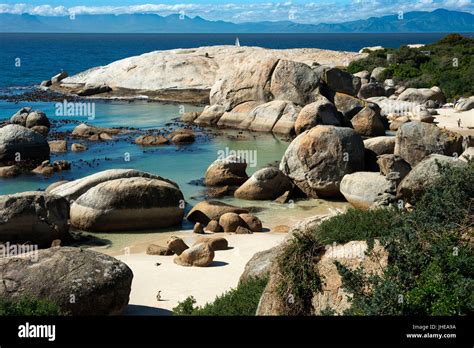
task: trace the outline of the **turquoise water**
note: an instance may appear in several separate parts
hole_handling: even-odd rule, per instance
[[[208,166],[218,158],[219,151],[234,150],[250,151],[256,157],[255,166],[247,168],[249,175],[273,161],[280,160],[288,144],[271,134],[257,133],[246,133],[241,140],[232,140],[225,135],[209,136],[196,127],[197,137],[195,144],[179,146],[173,145],[143,147],[133,143],[134,136],[121,140],[102,142],[75,140],[68,141],[68,149],[73,142],[85,143],[89,147],[87,151],[79,153],[52,154],[51,161],[63,159],[71,162],[72,169],[48,178],[36,175],[24,175],[11,179],[0,179],[0,195],[31,190],[44,189],[52,183],[61,180],[72,180],[104,170],[114,168],[132,168],[160,175],[178,183],[187,201],[192,204],[197,201],[190,198],[199,196],[203,188],[189,182],[202,178]],[[96,114],[95,119],[90,120],[85,117],[55,116],[55,103],[0,103],[0,119],[7,119],[23,106],[30,106],[35,109],[43,110],[51,120],[74,120],[102,127],[130,127],[142,129],[153,129],[170,128],[166,124],[172,123],[182,109],[179,105],[155,103],[137,101],[132,103],[124,102],[95,102]],[[71,123],[52,128],[52,132],[71,131],[79,123]],[[184,111],[198,111],[203,108],[184,104]],[[82,161],[96,161],[94,166],[84,165]],[[180,126],[173,123],[173,127]],[[235,131],[228,134],[236,134]]]

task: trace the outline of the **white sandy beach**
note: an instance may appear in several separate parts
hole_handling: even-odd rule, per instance
[[[237,286],[240,277],[248,260],[257,252],[269,249],[279,244],[286,237],[286,233],[263,232],[249,235],[242,235],[223,233],[208,234],[211,236],[223,236],[228,240],[230,249],[216,252],[213,264],[209,267],[185,267],[174,264],[173,260],[174,256],[156,256],[146,255],[144,251],[127,255],[120,255],[116,257],[127,264],[132,270],[134,275],[130,297],[129,305],[124,314],[129,315],[170,315],[172,308],[189,296],[193,296],[197,301],[197,305],[202,305],[208,302],[212,302],[216,297]],[[187,232],[180,235],[188,245],[192,245],[198,235]],[[158,291],[161,291],[162,301],[157,301],[156,296]],[[156,266],[156,262],[162,265]]]
[[[445,128],[449,130],[454,131],[463,135],[474,135],[474,109],[468,111],[462,112],[457,112],[452,108],[448,108],[444,109],[437,109],[439,115],[435,116],[435,121],[440,128]],[[461,120],[461,127],[458,127],[458,120]]]

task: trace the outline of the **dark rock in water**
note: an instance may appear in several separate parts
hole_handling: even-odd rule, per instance
[[[106,85],[99,85],[97,86],[86,86],[81,90],[77,92],[77,95],[80,96],[90,96],[109,92],[113,90],[108,86]]]
[[[52,195],[42,192],[25,192],[16,194],[0,196],[0,241],[15,243],[32,243],[37,244],[41,247],[49,247],[54,239],[68,240],[69,236],[69,228],[68,224],[69,212],[69,203],[64,198]]]
[[[62,94],[58,93],[48,90],[34,89],[36,90],[24,92],[26,93],[11,95],[12,94],[4,95],[0,95],[0,100],[4,100],[15,103],[20,102],[36,102],[40,101],[49,102],[64,102],[64,100],[73,102],[82,100],[82,98],[75,96],[67,94]]]
[[[17,257],[0,258],[0,267],[2,271],[0,275],[0,297],[5,300],[18,300],[25,297],[46,299],[58,305],[60,310],[74,316],[85,315],[120,315],[128,303],[133,273],[126,264],[112,257],[98,252],[68,247],[56,247],[31,253],[27,256]]]
[[[157,136],[145,135],[147,136],[142,136],[138,137],[135,141],[136,144],[144,146],[151,146],[168,144],[169,140],[164,137],[159,135]]]

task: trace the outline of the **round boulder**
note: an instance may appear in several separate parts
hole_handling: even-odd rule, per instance
[[[295,130],[296,134],[300,134],[306,130],[310,129],[317,125],[327,125],[342,126],[344,122],[341,116],[338,112],[336,108],[329,100],[322,96],[320,96],[317,101],[314,102],[303,107],[303,108],[299,113],[295,123]]]
[[[361,137],[353,129],[340,127],[326,126],[317,126],[303,133],[293,140],[286,151],[280,164],[280,170],[286,175],[309,197],[334,197],[340,195],[339,185],[344,175],[364,169],[364,145]]]
[[[378,173],[370,172],[358,172],[346,175],[345,175],[340,184],[340,190],[348,202],[356,208],[363,210],[367,210],[373,206],[377,201],[385,192],[390,190],[391,182],[382,175]]]
[[[190,248],[185,250],[181,255],[175,257],[173,261],[177,264],[183,266],[189,266],[206,267],[210,265],[213,261],[215,255],[214,251],[208,243],[200,243]]]
[[[67,240],[69,237],[69,228],[68,224],[69,212],[69,204],[64,198],[41,192],[25,192],[16,194],[0,196],[0,241],[15,243],[31,243],[36,244],[40,247],[49,247],[54,239]]]
[[[213,237],[209,238],[205,237],[198,237],[193,245],[193,246],[197,245],[201,243],[207,243],[214,251],[223,250],[227,250],[228,248],[228,242],[225,238],[221,237]]]
[[[381,136],[385,135],[385,128],[382,122],[380,114],[380,108],[375,104],[370,104],[357,113],[351,120],[354,130],[359,134],[363,136]]]
[[[237,214],[235,213],[225,213],[220,217],[219,221],[219,225],[222,226],[224,232],[235,232],[239,226],[247,227],[247,225],[243,219]]]
[[[255,216],[251,214],[239,214],[239,216],[245,223],[249,229],[253,232],[261,232],[262,230],[262,223],[260,219]]]
[[[288,177],[286,177],[279,169],[272,167],[264,168],[256,172],[240,187],[236,190],[234,194],[236,198],[251,200],[274,200],[292,188],[292,184]]]
[[[214,161],[208,168],[205,174],[204,182],[206,186],[216,186],[237,185],[241,185],[246,181],[248,177],[246,171],[247,164],[244,159],[240,158],[241,157],[231,155],[225,158]]]
[[[40,134],[27,128],[17,125],[6,125],[0,129],[0,163],[4,162],[23,161],[32,161],[36,163],[40,163],[45,160],[49,159],[50,149],[46,138]]]
[[[120,315],[128,303],[133,274],[130,268],[124,263],[112,257],[102,253],[81,248],[63,247],[55,247],[30,253],[27,256],[0,258],[0,267],[2,271],[0,275],[0,299],[15,301],[27,297],[45,299],[56,304],[62,312],[73,316],[98,315],[102,316],[111,315]]]
[[[89,231],[101,231],[106,232],[149,229],[154,228],[162,228],[181,224],[184,212],[182,207],[183,196],[178,187],[168,182],[156,179],[140,177],[135,177],[107,181],[92,188],[78,198],[71,206],[71,224],[77,228]]]

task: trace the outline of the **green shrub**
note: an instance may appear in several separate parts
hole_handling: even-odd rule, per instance
[[[410,48],[403,46],[398,49],[388,49],[370,52],[368,57],[351,63],[346,70],[351,73],[355,73],[364,70],[372,71],[375,67],[388,67],[386,78],[393,78],[402,82],[405,86],[418,88],[436,85],[441,88],[448,99],[456,99],[462,96],[469,96],[474,94],[474,86],[472,82],[474,77],[474,40],[457,34],[451,34],[434,43],[420,48]],[[387,61],[387,54],[392,54],[392,59]]]
[[[178,304],[173,310],[174,315],[214,316],[254,316],[256,312],[259,301],[268,280],[255,278],[239,284],[237,288],[231,290],[216,298],[213,303],[208,303],[201,307],[195,306],[196,300],[191,296]]]
[[[474,202],[474,162],[464,168],[440,167],[442,178],[417,201],[412,212],[394,208],[363,211],[350,209],[345,213],[324,221],[313,230],[299,235],[285,248],[278,262],[282,277],[279,285],[283,290],[279,292],[283,302],[290,292],[295,296],[295,304],[284,309],[286,315],[303,315],[312,314],[311,298],[321,284],[314,266],[324,250],[323,245],[334,243],[345,243],[355,240],[366,240],[371,246],[375,238],[379,239],[389,254],[388,265],[383,274],[367,276],[362,269],[350,270],[338,263],[337,266],[343,279],[343,287],[353,295],[351,308],[344,314],[353,315],[458,315],[472,313],[474,309],[474,255],[472,245],[472,234]]]
[[[0,299],[0,316],[56,316],[63,315],[60,310],[58,306],[51,302],[47,300],[28,298],[30,297],[25,297],[16,301]]]

